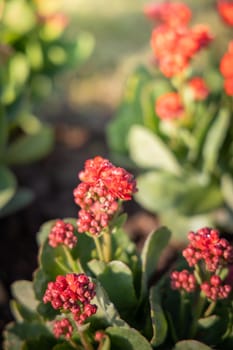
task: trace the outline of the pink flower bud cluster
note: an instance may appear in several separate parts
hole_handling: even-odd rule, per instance
[[[58,309],[62,311],[67,311],[71,312],[75,320],[78,324],[82,324],[87,318],[96,313],[97,309],[96,305],[90,303],[95,295],[95,284],[84,274],[76,274],[72,273],[65,276],[58,275],[55,282],[49,282],[43,298],[43,302],[46,303],[50,302],[54,309]]]
[[[63,336],[67,339],[70,339],[72,335],[73,331],[73,327],[69,320],[67,318],[63,318],[63,319],[55,321],[53,325],[53,333],[56,338]]]
[[[122,168],[116,167],[106,159],[100,157],[96,157],[85,162],[85,169],[79,173],[79,178],[82,182],[73,191],[75,203],[81,207],[78,216],[78,221],[77,223],[79,232],[88,232],[94,235],[99,235],[102,230],[107,227],[110,221],[119,208],[119,204],[118,200],[130,200],[136,191],[136,183],[132,175]]]
[[[213,300],[211,301],[215,301],[219,299],[224,299],[228,297],[231,291],[231,286],[227,284],[223,284],[223,282],[221,278],[217,275],[212,275],[209,282],[205,282],[200,285],[202,291],[203,291],[207,298]]]
[[[77,238],[74,234],[74,229],[73,225],[69,223],[65,223],[64,221],[59,219],[52,228],[50,232],[48,237],[49,241],[49,245],[55,248],[59,245],[64,245],[70,248],[71,250],[77,243]]]
[[[199,261],[203,261],[207,270],[213,272],[219,267],[229,264],[233,261],[233,248],[227,240],[223,238],[220,238],[219,233],[216,229],[206,228],[199,229],[196,233],[191,231],[188,235],[188,238],[190,242],[186,249],[183,250],[183,255],[188,262],[189,266],[193,266]]]
[[[189,272],[189,271],[185,269],[181,271],[173,271],[170,276],[171,278],[171,285],[172,289],[182,289],[188,292],[193,292],[196,288],[196,280],[194,274]]]

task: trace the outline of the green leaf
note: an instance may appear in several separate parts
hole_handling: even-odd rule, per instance
[[[31,203],[34,197],[34,195],[32,191],[28,189],[24,188],[19,188],[15,194],[14,195],[2,209],[0,212],[0,217],[4,217],[9,215],[25,207]]]
[[[182,215],[192,216],[210,212],[222,206],[223,202],[223,197],[218,184],[210,183],[209,179],[204,179],[201,175],[190,173],[184,173],[183,177],[179,178],[168,173],[156,171],[151,171],[142,175],[137,178],[137,186],[139,190],[135,195],[135,199],[145,208],[154,212],[162,213],[168,210],[175,210]]]
[[[47,327],[39,322],[34,321],[34,322],[12,323],[8,324],[5,329],[4,336],[4,349],[7,350],[22,350],[23,348],[23,343],[24,345],[27,340],[35,339],[39,339],[37,338],[44,336],[51,339],[54,339],[51,333]]]
[[[228,130],[231,119],[231,115],[230,111],[225,109],[221,109],[219,114],[214,121],[206,137],[206,140],[203,147],[203,158],[205,170],[209,172],[213,172],[216,168],[218,159],[222,144],[223,144],[226,134]]]
[[[122,154],[127,152],[128,148],[127,139],[129,130],[133,124],[143,124],[143,109],[141,103],[141,94],[148,82],[153,81],[154,77],[148,72],[148,70],[141,66],[136,68],[135,72],[128,78],[125,89],[123,101],[118,109],[114,119],[108,124],[107,131],[107,141],[111,149],[115,152],[121,153]]]
[[[181,168],[175,157],[170,150],[166,145],[156,134],[152,132],[148,129],[139,125],[135,125],[131,127],[129,132],[128,139],[129,149],[130,155],[133,160],[139,167],[144,168],[154,168],[159,169],[166,170],[176,175],[181,173]]]
[[[11,288],[13,296],[16,300],[16,302],[12,304],[13,310],[14,310],[24,319],[30,321],[34,319],[38,319],[37,311],[37,307],[39,303],[37,299],[36,301],[35,294],[33,288],[32,282],[23,280],[19,281],[17,281],[12,284]]]
[[[195,340],[184,340],[179,342],[178,342],[173,349],[174,350],[212,350],[209,346],[205,345],[205,344]]]
[[[141,256],[142,262],[142,277],[141,296],[143,297],[148,290],[149,284],[156,270],[158,262],[160,258],[162,252],[167,245],[171,236],[171,232],[165,227],[160,227],[159,229],[151,233],[147,238],[145,242],[143,247]]]
[[[137,300],[134,288],[133,280],[133,276],[131,271],[127,265],[120,261],[112,261],[104,266],[103,263],[96,260],[92,260],[88,265],[91,270],[96,273],[96,277],[103,287],[107,293],[111,301],[115,306],[121,315],[124,319],[128,316],[132,317],[137,305]],[[116,285],[120,286],[120,288],[116,288]],[[111,282],[114,281],[114,283]]]
[[[168,326],[167,323],[163,310],[162,310],[160,298],[159,291],[157,286],[153,286],[150,290],[150,294],[149,298],[151,307],[151,316],[153,332],[153,336],[151,340],[152,347],[153,346],[157,346],[161,344],[162,344],[166,337],[167,333]]]
[[[224,199],[226,203],[231,209],[233,212],[233,179],[231,175],[229,174],[223,174],[223,175],[221,179],[221,186]]]
[[[147,238],[144,245],[141,256],[142,262],[142,278],[141,293],[141,297],[144,297],[145,293],[147,293],[149,287],[149,283],[155,271],[162,252],[167,245],[171,236],[171,232],[165,227],[161,227],[156,231],[152,232]]]
[[[6,144],[8,137],[8,130],[7,119],[5,114],[1,106],[0,109],[0,159],[1,159],[4,153],[3,153],[5,149]]]
[[[137,183],[138,191],[135,195],[135,200],[141,204],[144,208],[153,212],[161,212],[169,208],[176,207],[176,197],[178,192],[179,194],[182,189],[181,184],[178,178],[168,173],[157,171],[150,171],[146,173],[137,177]]]
[[[110,336],[112,347],[115,350],[147,350],[152,350],[152,348],[147,339],[142,336],[138,331],[132,328],[126,329],[127,328],[117,327],[110,327],[106,329],[106,333]]]
[[[1,211],[4,207],[10,200],[13,197],[16,190],[16,180],[12,172],[6,167],[2,165],[0,165],[0,213],[1,215]]]
[[[126,322],[122,319],[121,319],[119,314],[113,303],[110,300],[106,292],[97,280],[96,285],[96,295],[93,301],[97,306],[98,307],[97,311],[96,316],[102,318],[106,321],[107,325],[110,325],[118,327],[129,327]]]
[[[177,242],[178,241],[183,242],[187,241],[187,234],[190,230],[195,231],[199,229],[201,227],[212,227],[214,224],[214,215],[207,215],[185,216],[183,215],[175,209],[171,210],[168,210],[160,213],[159,217],[160,219],[161,224],[166,226],[168,227],[172,227],[172,239]]]
[[[24,164],[32,162],[37,160],[43,157],[48,154],[51,150],[54,142],[54,134],[52,128],[43,126],[36,134],[26,135],[20,137],[10,144],[5,153],[4,159],[7,164]]]

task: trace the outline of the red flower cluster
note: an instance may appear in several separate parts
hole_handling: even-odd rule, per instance
[[[204,80],[200,77],[195,77],[190,80],[189,79],[188,85],[190,89],[192,92],[194,100],[205,100],[209,93],[209,90]]]
[[[224,78],[224,87],[225,91],[228,95],[233,96],[233,42],[232,40],[229,44],[227,53],[225,53],[221,60],[220,65],[220,70]]]
[[[156,60],[161,71],[167,78],[182,73],[188,66],[190,61],[194,55],[211,42],[213,38],[208,27],[203,25],[197,25],[191,28],[187,27],[191,14],[190,9],[187,13],[187,7],[179,3],[177,4],[166,3],[155,6],[154,16],[160,20],[162,24],[155,28],[152,33],[151,44]],[[180,6],[184,6],[182,11],[177,16],[177,11]],[[177,8],[174,12],[173,8]],[[154,11],[147,11],[151,13]]]
[[[198,261],[203,261],[207,270],[213,272],[219,267],[232,263],[233,259],[233,248],[227,240],[219,237],[219,231],[209,228],[202,228],[195,233],[191,231],[188,235],[188,238],[190,242],[187,248],[183,250],[183,255],[187,261],[190,266],[194,266]]]
[[[169,2],[165,2],[163,3],[151,3],[144,6],[144,14],[150,19],[161,22],[165,23],[170,26],[184,25],[188,24],[191,18],[192,14],[190,10],[185,4],[178,2],[173,3]]]
[[[119,207],[118,200],[129,200],[136,191],[136,182],[131,174],[122,168],[116,167],[106,159],[100,157],[96,157],[93,159],[87,160],[85,164],[85,169],[79,173],[79,177],[82,182],[75,188],[73,193],[74,195],[75,203],[79,205],[81,209],[78,214],[79,218],[77,223],[79,232],[88,232],[94,235],[98,235],[108,224]]]
[[[173,271],[170,276],[171,278],[171,287],[174,289],[182,289],[188,292],[192,292],[195,290],[196,286],[196,280],[194,274],[191,273],[187,270],[183,270],[181,271]]]
[[[48,237],[49,241],[49,245],[55,248],[59,245],[65,245],[71,249],[77,244],[77,238],[74,234],[74,228],[70,223],[66,223],[62,220],[57,220],[55,224],[52,228],[50,232]]]
[[[231,26],[233,26],[233,4],[232,0],[218,0],[217,5],[218,10],[219,14],[225,23]]]
[[[87,318],[96,313],[97,309],[97,306],[93,304],[89,304],[95,295],[95,284],[89,280],[89,278],[84,274],[76,274],[72,273],[65,276],[58,275],[55,282],[49,282],[43,298],[43,302],[46,303],[50,302],[54,309],[59,309],[63,311],[70,311],[78,324],[82,324]]]
[[[210,279],[210,282],[205,282],[201,284],[201,289],[207,297],[207,298],[212,300],[215,301],[218,299],[224,299],[228,297],[231,291],[231,286],[227,284],[223,284],[223,282],[219,276],[217,275],[212,275]]]
[[[58,338],[62,336],[63,336],[67,339],[70,339],[72,335],[73,329],[73,327],[69,320],[67,318],[63,318],[65,319],[58,320],[54,322],[53,327],[53,332],[55,337]]]
[[[174,119],[178,118],[182,116],[184,112],[184,107],[182,103],[181,99],[178,93],[172,92],[163,95],[159,97],[156,101],[156,105],[155,107],[158,117],[165,120]]]

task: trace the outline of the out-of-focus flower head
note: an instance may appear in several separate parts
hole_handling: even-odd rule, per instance
[[[165,1],[167,2],[145,4],[144,9],[144,14],[150,19],[172,26],[186,25],[188,24],[190,20],[192,15],[191,11],[188,7],[188,6],[180,2],[176,2],[172,3],[173,2]]]
[[[166,25],[161,25],[152,30],[151,42],[151,46],[155,56],[156,61],[159,67],[159,68],[166,77],[172,77],[183,72],[188,66],[190,61],[194,55],[209,44],[213,38],[207,26],[202,25],[198,25],[190,29],[185,26],[178,26],[174,28],[170,26]]]
[[[160,96],[156,101],[156,107],[155,105],[156,112],[160,119],[169,120],[180,118],[183,115],[184,111],[184,107],[183,105],[179,94],[174,92],[170,92]]]
[[[233,26],[233,1],[231,0],[218,0],[217,5],[218,12],[221,17],[225,23],[231,26]]]
[[[191,91],[194,100],[202,100],[206,99],[209,94],[209,89],[204,80],[200,77],[194,77],[188,81],[188,86]]]
[[[228,50],[223,56],[220,62],[220,71],[224,78],[224,88],[227,95],[233,96],[233,41],[231,41],[228,46]]]

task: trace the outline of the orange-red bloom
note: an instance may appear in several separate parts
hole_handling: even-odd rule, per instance
[[[189,8],[185,4],[178,2],[176,2],[172,3],[167,1],[163,3],[154,3],[146,4],[144,7],[144,12],[146,16],[150,19],[161,22],[170,26],[184,25],[188,24],[191,18],[192,14]]]
[[[220,71],[224,78],[224,87],[225,91],[228,95],[233,96],[233,42],[232,40],[229,44],[227,53],[225,53],[221,60],[220,65]]]
[[[206,84],[204,80],[200,77],[193,77],[188,83],[188,85],[192,92],[195,100],[203,100],[207,97],[209,93],[209,89]]]
[[[174,119],[178,118],[182,116],[184,112],[184,107],[180,98],[179,94],[178,94],[174,92],[170,92],[163,95],[158,98],[156,102],[156,112],[158,116],[162,119]]]
[[[155,57],[159,67],[163,74],[167,77],[171,77],[180,73],[187,68],[192,57],[200,50],[204,47],[208,45],[213,38],[209,31],[208,27],[201,25],[196,26],[190,29],[188,27],[182,26],[173,27],[166,25],[161,25],[153,30],[151,40],[151,46],[153,50]]]
[[[219,14],[225,23],[231,26],[233,26],[233,1],[229,0],[218,0],[217,7]]]

